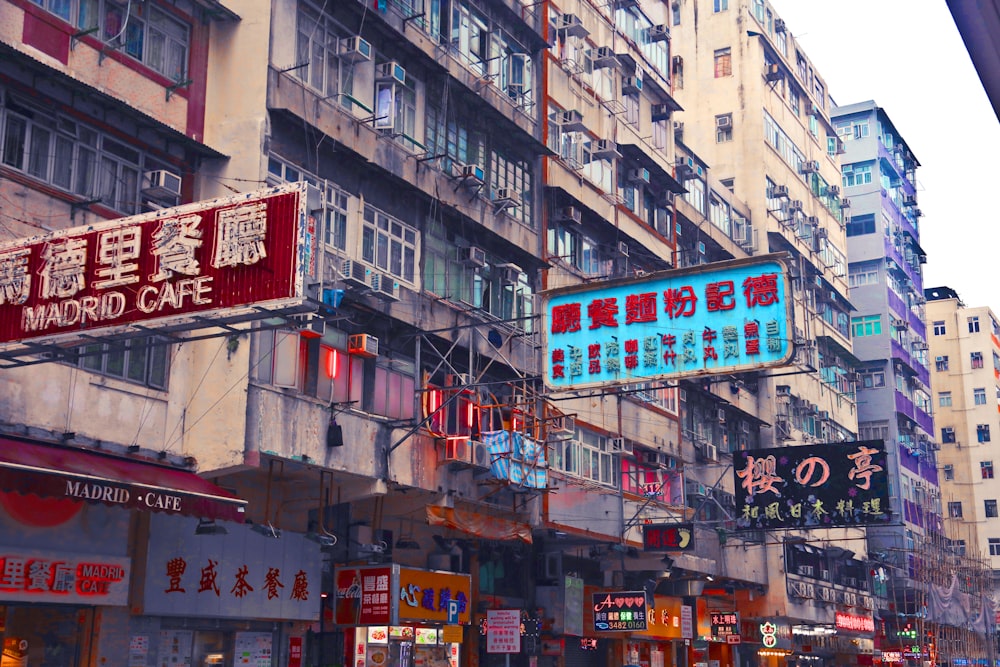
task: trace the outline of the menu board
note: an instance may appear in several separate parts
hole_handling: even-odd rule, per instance
[[[250,632],[238,632],[235,636],[235,646],[234,667],[272,667],[272,633]]]
[[[160,643],[157,664],[161,667],[190,667],[192,658],[193,630],[162,630],[160,634]]]

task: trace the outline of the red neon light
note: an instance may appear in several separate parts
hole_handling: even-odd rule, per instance
[[[328,378],[336,379],[338,375],[340,363],[340,353],[335,349],[331,348],[327,348],[325,362],[325,370]]]

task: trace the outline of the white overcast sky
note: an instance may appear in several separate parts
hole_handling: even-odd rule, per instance
[[[995,162],[1000,156],[1000,126],[944,0],[771,0],[776,9],[824,79],[834,100],[841,105],[872,99],[886,111],[922,166],[917,171],[919,208],[925,213],[921,221],[921,244],[929,257],[924,269],[924,287],[947,286],[956,290],[967,306],[989,306],[1000,316],[1000,215],[997,210],[998,170]]]

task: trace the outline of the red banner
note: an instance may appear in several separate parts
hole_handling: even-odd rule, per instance
[[[302,297],[303,285],[299,262],[308,267],[314,264],[304,226],[305,197],[302,184],[290,184],[252,193],[180,206],[0,245],[0,344],[39,338],[82,333],[137,323],[160,323],[185,316]]]
[[[367,566],[365,567],[350,567],[337,569],[335,573],[335,601],[334,622],[339,625],[388,625],[392,623],[392,608],[394,603],[392,568],[387,566]]]

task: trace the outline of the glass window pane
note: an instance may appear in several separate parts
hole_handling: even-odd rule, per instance
[[[372,401],[371,411],[376,414],[390,416],[387,412],[388,373],[386,369],[377,367],[375,371],[375,382]]]
[[[48,176],[49,152],[49,147],[52,134],[49,130],[34,124],[32,128],[29,157],[28,173],[40,179],[47,180]]]
[[[167,385],[168,365],[170,346],[165,344],[159,344],[148,348],[149,364],[149,372],[147,382],[151,387],[165,389]]]
[[[124,377],[125,365],[125,348],[112,345],[109,349],[105,356],[106,358],[104,373],[116,377]]]
[[[72,189],[73,146],[73,142],[66,137],[58,136],[56,140],[52,179],[53,183],[58,186],[67,190]]]
[[[26,121],[19,117],[12,115],[8,115],[6,119],[6,125],[4,133],[3,158],[3,163],[18,169],[23,168],[23,164],[26,136]]]
[[[281,332],[275,332],[274,358],[273,371],[274,375],[273,384],[280,387],[294,388],[298,385],[299,337],[297,333]]]
[[[126,374],[127,379],[137,382],[144,382],[149,348],[144,345],[144,341],[134,341],[129,346]]]

